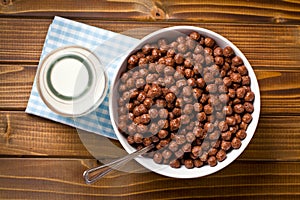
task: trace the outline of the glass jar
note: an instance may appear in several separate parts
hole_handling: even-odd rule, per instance
[[[82,116],[89,113],[98,107],[104,99],[108,88],[108,79],[103,66],[98,58],[94,53],[87,49],[79,46],[69,46],[57,49],[48,54],[42,61],[37,72],[37,87],[40,96],[46,105],[54,112],[60,115],[68,117],[75,117]]]

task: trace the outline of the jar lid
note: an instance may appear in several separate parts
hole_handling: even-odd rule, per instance
[[[108,86],[108,80],[102,64],[95,54],[89,50],[78,46],[69,46],[55,50],[46,56],[42,61],[38,70],[37,77],[37,86],[39,94],[46,105],[54,112],[63,116],[74,117],[85,115],[99,106],[102,102],[106,94]]]

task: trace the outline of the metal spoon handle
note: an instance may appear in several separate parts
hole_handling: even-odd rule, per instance
[[[127,155],[121,158],[111,162],[104,165],[89,169],[85,171],[84,170],[83,176],[85,180],[86,184],[91,184],[103,177],[111,171],[119,168],[136,157],[144,154],[153,148],[154,146],[152,143],[151,145]]]

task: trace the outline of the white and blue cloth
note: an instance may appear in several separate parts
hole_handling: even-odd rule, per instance
[[[59,17],[55,17],[51,25],[50,25],[40,59],[41,60],[49,53],[54,50],[61,47],[73,45],[81,46],[89,49],[95,53],[99,58],[106,70],[109,80],[113,78],[118,69],[118,67],[126,55],[126,52],[130,51],[140,40],[120,34],[74,21]],[[108,99],[109,91],[102,104],[93,112],[87,115],[73,119],[75,118],[64,117],[54,113],[44,104],[38,93],[35,81],[34,82],[31,93],[26,110],[26,113],[32,114],[81,129],[108,137],[113,139],[117,139],[112,126],[109,114]]]

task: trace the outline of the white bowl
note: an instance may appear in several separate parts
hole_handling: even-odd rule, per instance
[[[206,165],[199,168],[188,169],[182,165],[181,168],[173,168],[167,165],[157,164],[150,158],[140,157],[136,158],[136,161],[148,169],[159,174],[170,177],[179,178],[195,178],[205,176],[216,172],[222,169],[234,161],[245,149],[254,135],[259,120],[260,108],[260,95],[258,82],[254,72],[249,62],[242,52],[232,43],[227,39],[220,35],[212,31],[202,28],[191,26],[176,26],[158,30],[144,37],[140,42],[131,52],[126,58],[120,67],[117,74],[112,82],[111,88],[110,92],[114,90],[113,89],[122,72],[126,70],[127,61],[127,57],[137,50],[142,48],[146,44],[155,42],[159,39],[166,38],[171,41],[181,34],[188,34],[192,31],[197,31],[201,35],[213,38],[222,49],[227,46],[231,46],[237,56],[241,57],[248,71],[248,73],[251,79],[251,90],[255,93],[254,107],[254,111],[252,114],[253,119],[247,129],[247,137],[243,140],[240,148],[236,150],[233,150],[227,154],[227,158],[213,167]],[[117,101],[113,96],[113,92],[111,92],[109,101],[110,116],[114,130],[120,142],[126,151],[129,153],[136,151],[136,149],[129,145],[126,139],[119,131],[114,120],[116,117],[117,111],[113,109],[116,109]]]

